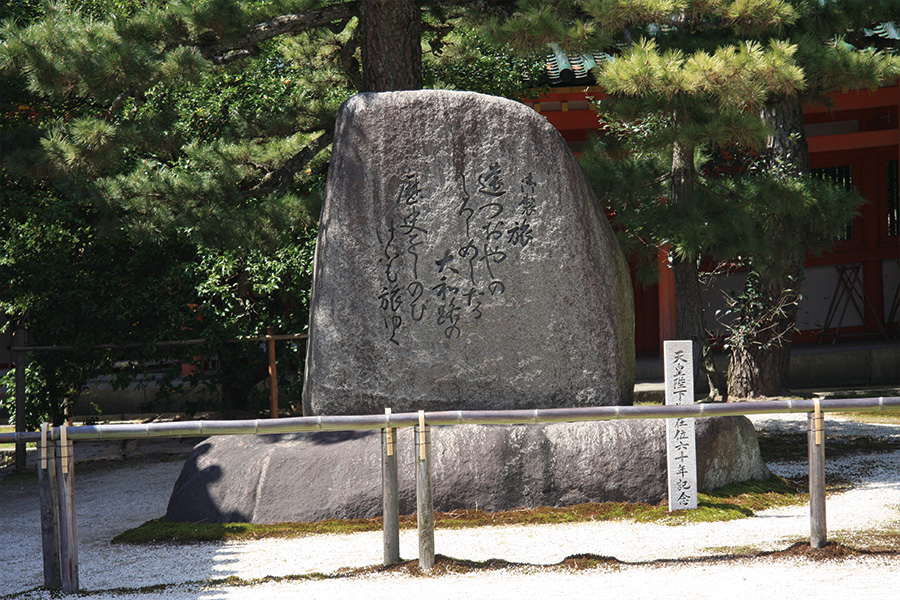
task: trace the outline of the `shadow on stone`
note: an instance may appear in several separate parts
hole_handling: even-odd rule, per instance
[[[620,501],[658,503],[666,497],[665,423],[660,420],[518,425],[434,427],[433,437],[434,506],[439,511],[476,508],[493,511],[522,507],[571,505],[586,502]],[[278,437],[277,445],[248,436],[218,437],[198,446],[175,485],[166,516],[168,520],[192,522],[248,521],[253,522],[315,521],[330,518],[367,518],[381,515],[381,439],[377,432],[323,432]],[[739,481],[766,479],[770,475],[760,456],[756,433],[750,421],[743,417],[697,419],[698,489],[706,491]],[[411,428],[398,431],[401,513],[415,512],[414,451]]]
[[[213,497],[208,491],[215,489],[217,482],[222,480],[224,471],[222,466],[212,462],[206,455],[214,450],[214,444],[208,441],[204,441],[196,446],[186,462],[179,477],[179,481],[184,479],[192,482],[192,492],[190,501],[194,512],[203,517],[192,522],[224,523],[229,522],[248,522],[248,516],[238,511],[223,512],[220,508],[218,499]],[[257,441],[261,443],[266,443],[262,440]]]

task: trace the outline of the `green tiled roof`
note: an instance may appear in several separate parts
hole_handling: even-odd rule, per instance
[[[591,72],[596,65],[615,59],[611,55],[601,52],[592,52],[579,55],[568,54],[558,44],[550,44],[551,52],[547,54],[545,67],[546,81],[550,86],[565,86],[592,85],[596,82]],[[866,36],[873,37],[878,37],[890,40],[900,40],[900,24],[892,22],[887,22],[870,29],[863,30]]]
[[[586,53],[579,55],[570,55],[555,44],[551,44],[552,53],[547,54],[545,72],[550,86],[592,85],[595,81],[590,71],[600,63],[612,60],[612,57],[605,53],[599,52]]]

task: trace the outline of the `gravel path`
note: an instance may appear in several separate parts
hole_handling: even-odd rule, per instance
[[[418,577],[398,573],[292,581],[283,578],[311,573],[337,574],[341,569],[380,564],[382,551],[381,532],[306,537],[298,539],[160,547],[133,547],[108,544],[113,535],[162,515],[182,461],[85,468],[76,474],[81,588],[96,598],[242,599],[247,598],[392,598],[426,594],[430,600],[463,596],[501,598],[594,598],[605,596],[632,598],[756,598],[773,592],[785,597],[813,594],[818,598],[897,599],[900,588],[900,557],[867,556],[820,563],[801,558],[729,559],[728,554],[742,548],[783,549],[809,537],[809,519],[807,506],[774,509],[739,521],[674,525],[613,522],[479,528],[457,531],[437,530],[435,544],[438,554],[476,561],[498,558],[525,566],[457,575]],[[844,533],[900,527],[900,451],[826,460],[827,471],[858,483],[851,491],[828,497],[828,530],[831,540]],[[34,484],[3,483],[0,493],[0,598],[50,599],[51,593],[35,589],[42,581],[39,515]],[[900,439],[900,426],[864,425],[829,416],[826,423],[829,434],[862,435]],[[582,571],[541,568],[582,553],[610,556],[626,563]],[[782,432],[804,432],[806,415],[754,417],[757,429]],[[415,531],[401,531],[401,557],[413,558],[418,554]],[[806,474],[806,463],[769,464],[774,472],[791,477]],[[254,585],[229,585],[212,582],[232,576],[247,580],[282,578]],[[139,589],[167,583],[166,589]]]

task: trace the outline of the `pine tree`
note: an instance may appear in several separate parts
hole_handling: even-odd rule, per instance
[[[792,60],[795,49],[785,44],[773,44],[766,48],[753,44],[723,47],[711,53],[699,49],[686,57],[676,50],[662,51],[654,43],[646,42],[610,65],[600,75],[598,82],[617,102],[612,109],[619,116],[633,121],[642,118],[642,112],[669,113],[667,126],[656,134],[672,151],[669,202],[674,210],[684,214],[692,214],[698,182],[695,154],[699,148],[737,143],[751,144],[763,134],[762,124],[753,112],[774,94],[794,95],[803,87],[802,77]],[[678,302],[678,337],[694,341],[696,364],[700,366],[707,336],[704,325],[699,283],[698,263],[704,246],[709,248],[709,243],[697,239],[675,244],[672,265]]]
[[[616,0],[551,2],[534,0],[521,2],[517,18],[492,24],[496,31],[510,33],[523,47],[553,41],[578,51],[588,48],[607,52],[614,58],[596,69],[597,82],[610,97],[598,106],[614,124],[619,119],[631,124],[630,154],[645,152],[648,147],[667,152],[668,206],[662,207],[654,197],[654,185],[637,186],[647,192],[634,208],[612,201],[617,214],[631,216],[637,235],[672,248],[677,299],[678,338],[695,340],[695,352],[706,342],[696,266],[704,254],[726,260],[740,257],[752,271],[754,306],[764,299],[773,320],[746,319],[741,334],[731,337],[733,395],[767,395],[783,390],[789,352],[789,336],[795,320],[799,274],[807,248],[829,241],[819,227],[805,228],[816,212],[833,217],[828,231],[837,231],[852,212],[854,197],[811,189],[817,184],[806,180],[805,192],[796,189],[796,174],[808,173],[808,167],[781,168],[780,187],[771,180],[772,162],[787,165],[787,157],[802,160],[802,104],[838,84],[875,86],[895,68],[886,54],[849,52],[831,39],[842,28],[847,31],[896,11],[896,2],[752,0],[643,0],[635,2]],[[767,182],[766,193],[808,209],[799,216],[796,210],[775,211],[779,219],[766,212],[780,205],[767,203],[767,198],[747,196],[755,187],[748,182],[722,182],[697,171],[697,156],[720,153],[731,146],[759,149],[769,168],[747,172]],[[827,208],[809,201],[815,194],[836,204]],[[660,182],[658,169],[645,169],[654,184]],[[604,168],[623,171],[604,162]]]
[[[900,63],[892,53],[900,50],[897,45],[865,33],[867,28],[898,17],[898,7],[895,1],[854,2],[853,1],[799,2],[796,7],[801,17],[780,36],[798,44],[797,62],[804,72],[806,91],[793,97],[779,98],[760,109],[760,116],[771,131],[762,153],[763,164],[770,172],[777,173],[789,190],[797,179],[821,190],[821,186],[809,179],[810,169],[803,119],[803,104],[821,101],[827,92],[840,88],[873,89],[896,78],[900,72]],[[731,360],[729,370],[729,394],[738,397],[769,396],[784,392],[787,388],[791,343],[795,327],[806,253],[835,238],[842,223],[849,220],[845,210],[831,215],[836,226],[826,233],[810,221],[825,222],[825,213],[812,220],[803,215],[784,213],[781,219],[771,218],[765,232],[772,245],[781,249],[776,258],[757,257],[749,266],[751,273],[742,296],[761,298],[767,309],[758,327],[765,335],[738,337],[731,341]],[[843,39],[848,36],[861,47],[854,47]]]
[[[52,363],[49,353],[32,357],[47,363],[43,375],[62,381],[53,394],[73,397],[91,374],[124,357],[139,363],[150,356],[188,362],[197,354],[216,355],[228,363],[219,372],[227,407],[246,408],[251,387],[265,374],[265,359],[253,345],[228,343],[239,336],[265,333],[268,324],[285,333],[305,327],[312,242],[335,116],[340,103],[357,91],[423,87],[433,82],[486,92],[523,93],[524,86],[510,77],[484,78],[484,65],[520,71],[524,63],[477,39],[464,17],[471,11],[502,10],[509,2],[423,2],[298,0],[247,2],[224,0],[151,2],[96,0],[36,8],[31,3],[7,18],[0,33],[0,65],[5,75],[1,129],[4,197],[21,201],[0,206],[0,275],[15,283],[0,290],[0,310],[27,324],[41,345],[147,342],[147,351],[124,354],[78,352]],[[180,338],[210,338],[211,345],[167,357],[151,352],[151,341]],[[278,354],[294,364],[279,367],[279,373],[297,372],[303,349],[284,345]],[[466,65],[453,65],[459,55],[470,59]],[[84,366],[77,375],[63,366]],[[399,18],[407,25],[392,29]],[[45,232],[38,244],[35,231]]]
[[[701,149],[733,143],[751,144],[762,137],[764,127],[754,112],[775,94],[796,95],[803,86],[802,74],[794,64],[795,47],[788,44],[754,42],[722,44],[723,34],[736,38],[738,32],[749,31],[761,36],[777,30],[796,18],[787,3],[764,0],[745,2],[673,2],[648,0],[640,2],[565,2],[568,12],[541,13],[552,3],[528,2],[521,19],[506,22],[502,27],[526,32],[525,40],[561,32],[560,43],[578,48],[586,44],[604,44],[594,49],[610,52],[615,58],[597,69],[596,78],[608,98],[599,106],[603,112],[632,124],[655,114],[656,130],[640,141],[670,155],[667,215],[673,213],[682,221],[689,215],[700,216],[696,199],[698,179],[694,155]],[[677,302],[677,337],[694,341],[695,367],[699,367],[707,343],[699,285],[698,260],[709,243],[688,232],[680,238],[671,231],[657,242],[671,246]]]

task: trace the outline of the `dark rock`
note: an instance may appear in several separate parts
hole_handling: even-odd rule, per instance
[[[433,433],[434,506],[436,510],[479,508],[491,511],[523,507],[568,505],[585,502],[623,501],[657,503],[665,498],[667,486],[663,420],[636,420],[628,421],[526,425],[435,427]],[[314,521],[329,518],[365,518],[382,514],[380,432],[317,433],[274,436],[213,437],[197,446],[175,485],[166,516],[168,520],[194,522],[251,522]],[[701,492],[734,482],[765,479],[770,475],[760,457],[755,429],[743,416],[697,419],[698,483]],[[411,428],[399,430],[400,506],[403,514],[415,512],[414,452]]]
[[[360,414],[430,410],[539,408],[631,404],[634,375],[634,310],[628,268],[608,222],[578,164],[557,131],[543,117],[520,103],[476,93],[420,90],[354,96],[340,110],[317,244],[303,406],[305,414]]]

